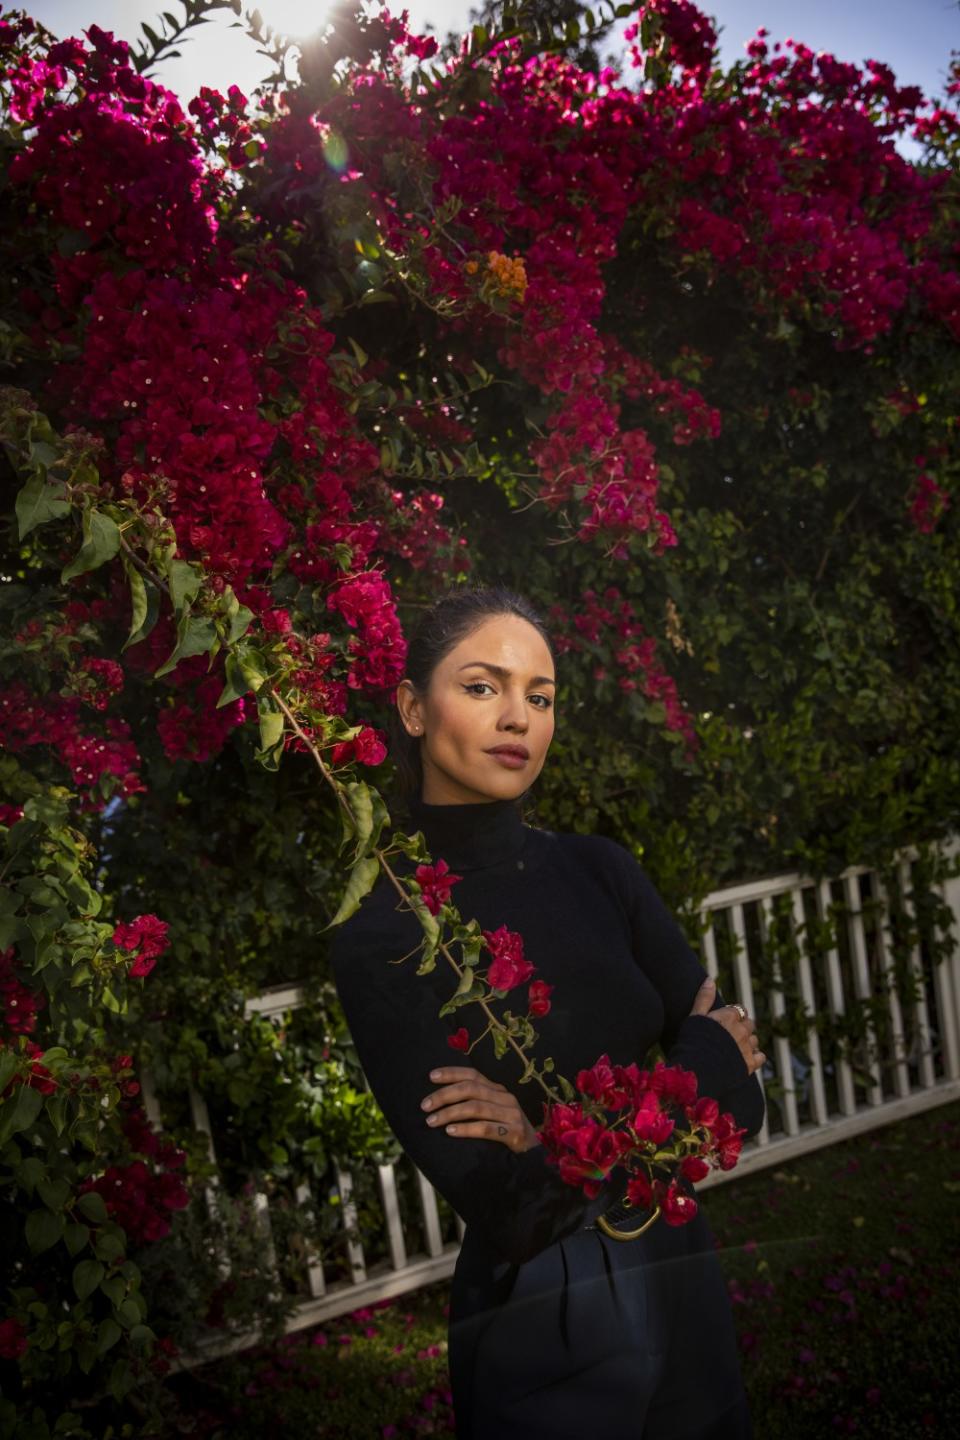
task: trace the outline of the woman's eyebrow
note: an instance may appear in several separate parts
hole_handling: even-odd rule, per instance
[[[504,680],[509,679],[512,673],[509,669],[488,662],[478,661],[466,663],[458,668],[461,670],[473,666],[484,668]],[[545,684],[556,685],[555,679],[546,676],[533,676],[530,683],[535,684]]]

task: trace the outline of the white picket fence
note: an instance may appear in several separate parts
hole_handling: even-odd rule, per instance
[[[699,951],[706,970],[718,979],[718,942],[726,926],[732,974],[720,983],[728,999],[737,998],[754,1017],[758,1014],[752,960],[768,933],[776,896],[789,895],[794,929],[796,982],[809,1023],[806,1059],[797,1056],[783,1037],[762,1038],[768,1057],[759,1079],[767,1087],[775,1077],[781,1087],[775,1100],[768,1090],[767,1116],[759,1133],[747,1141],[734,1172],[713,1171],[697,1188],[702,1190],[960,1097],[960,948],[953,928],[960,920],[960,876],[941,883],[940,894],[952,917],[953,948],[948,958],[932,965],[924,943],[912,946],[908,965],[920,988],[908,1017],[894,984],[889,903],[877,872],[853,866],[831,881],[787,873],[711,892],[700,907],[705,926]],[[450,1276],[465,1226],[450,1210],[442,1220],[436,1192],[406,1156],[400,1163],[413,1176],[418,1215],[403,1215],[396,1166],[375,1166],[382,1213],[381,1258],[369,1262],[358,1238],[354,1173],[337,1165],[336,1188],[342,1225],[341,1244],[348,1274],[330,1280],[316,1256],[304,1258],[301,1297],[286,1326],[293,1331]],[[825,1066],[813,1017],[825,1005],[835,1016],[872,995],[883,995],[890,1021],[888,1054],[878,1045],[875,1027],[869,1026],[855,1060],[860,1080],[849,1058]],[[847,905],[846,943],[812,958],[804,946],[807,918],[825,920],[832,901],[840,899]],[[283,1020],[305,1000],[298,986],[276,988],[247,1001],[246,1012]],[[908,847],[896,857],[900,896],[911,918],[915,851]],[[203,1096],[193,1089],[189,1098],[194,1127],[206,1135],[211,1158],[216,1161],[216,1142]],[[207,1344],[188,1364],[247,1346],[258,1336],[243,1333]],[[268,1261],[276,1261],[267,1194],[256,1192],[256,1212]],[[784,1015],[783,974],[774,972],[779,983],[765,996],[770,1016]],[[144,1077],[144,1100],[150,1118],[163,1123],[148,1075]],[[864,908],[870,900],[881,903],[882,923],[865,924]],[[954,838],[939,848],[950,859],[960,852],[960,839]],[[294,1197],[301,1206],[312,1197],[304,1182]],[[217,1182],[207,1192],[208,1205],[217,1205]]]

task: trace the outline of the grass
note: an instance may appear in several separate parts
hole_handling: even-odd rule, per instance
[[[960,1295],[956,1214],[960,1182],[960,1103],[946,1105],[707,1192],[702,1197],[728,1279],[756,1435],[778,1440],[855,1435],[862,1440],[908,1440],[960,1433]],[[444,1283],[296,1334],[278,1346],[227,1358],[171,1381],[180,1415],[177,1432],[210,1440],[252,1440],[265,1434],[343,1440],[386,1440],[422,1434],[450,1440],[454,1433],[446,1361],[447,1290]]]

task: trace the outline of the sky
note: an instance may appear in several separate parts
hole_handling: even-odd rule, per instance
[[[745,42],[764,24],[774,40],[792,37],[846,61],[880,60],[891,66],[901,84],[918,84],[929,94],[941,94],[951,49],[960,49],[960,3],[956,0],[711,0],[705,0],[701,7],[716,18],[721,28],[721,56],[727,64],[742,57]],[[224,12],[196,31],[184,47],[184,55],[159,67],[155,76],[187,102],[203,84],[225,91],[233,83],[249,94],[271,67],[240,29],[230,29],[231,12]],[[141,20],[151,23],[162,9],[183,13],[177,0],[34,0],[17,0],[16,7],[0,2],[0,9],[22,8],[62,38],[95,23],[130,41],[137,39]],[[473,0],[394,0],[390,7],[394,14],[408,8],[412,30],[434,30],[439,37],[468,28]],[[321,22],[329,0],[256,0],[265,23],[279,30],[308,31]],[[244,10],[254,8],[252,0],[244,0]]]

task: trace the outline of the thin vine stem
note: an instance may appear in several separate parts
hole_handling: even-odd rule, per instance
[[[292,711],[275,687],[271,685],[270,692],[294,731],[310,752],[325,781],[335,793],[341,806],[352,820],[353,816],[349,803],[312,740],[303,730]],[[563,1097],[544,1081],[541,1074],[530,1065],[529,1059],[510,1033],[490,1008],[486,999],[473,1002],[479,1004],[488,1021],[488,1029],[498,1029],[503,1033],[508,1043],[550,1100],[561,1103]],[[405,906],[416,913],[408,895],[381,847],[374,847],[374,853],[390,882]],[[463,976],[463,967],[459,965],[446,943],[441,940],[438,948],[459,979]]]

